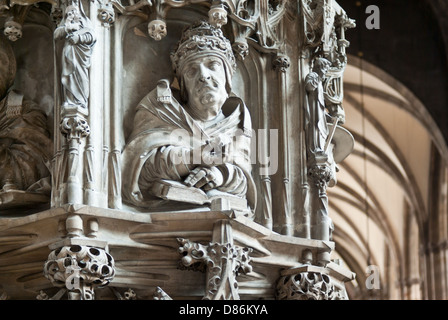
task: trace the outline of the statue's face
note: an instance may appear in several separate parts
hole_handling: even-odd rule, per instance
[[[79,20],[79,11],[75,8],[71,8],[66,11],[66,20],[70,22],[76,21]]]
[[[183,69],[183,77],[187,93],[188,93],[188,102],[191,107],[210,107],[216,105],[222,106],[227,97],[226,84],[226,72],[223,62],[220,58],[212,56],[204,56],[187,63]]]
[[[325,78],[326,75],[330,68],[330,66],[329,64],[324,62],[320,62],[319,64],[318,62],[314,68],[314,71],[318,74],[321,79]]]

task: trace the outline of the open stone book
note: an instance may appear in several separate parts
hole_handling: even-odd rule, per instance
[[[227,193],[214,189],[210,190],[206,192],[199,188],[193,187],[189,187],[180,182],[176,181],[160,179],[154,182],[151,190],[154,195],[163,199],[196,204],[200,205],[211,204],[214,199],[226,199],[229,203],[230,208],[232,209],[244,211],[248,209],[247,199]]]

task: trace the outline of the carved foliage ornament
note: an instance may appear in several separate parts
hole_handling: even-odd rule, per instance
[[[82,117],[78,116],[74,116],[72,117],[68,117],[64,118],[61,122],[60,128],[62,133],[67,136],[68,141],[69,140],[75,139],[79,140],[80,138],[87,137],[90,133],[90,128],[87,120]]]
[[[207,271],[207,284],[206,293],[204,297],[205,300],[216,300],[225,299],[223,300],[240,299],[237,291],[238,285],[236,279],[237,274],[246,274],[252,271],[251,260],[249,255],[252,250],[248,248],[242,248],[226,243],[222,244],[218,243],[211,243],[207,246],[184,239],[178,239],[178,243],[180,244],[179,253],[183,256],[181,260],[181,268],[189,270],[195,270],[204,272]]]
[[[315,165],[309,169],[309,173],[308,173],[312,180],[319,189],[321,189],[325,190],[327,186],[333,175],[333,173],[331,169],[328,165]]]
[[[302,272],[297,274],[285,276],[280,279],[277,286],[277,300],[341,300],[345,298],[338,288],[336,288],[330,277],[324,273],[316,272]]]

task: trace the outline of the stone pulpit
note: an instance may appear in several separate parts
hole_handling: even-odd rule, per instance
[[[333,226],[326,189],[337,184],[338,164],[351,153],[355,144],[351,133],[344,128],[343,77],[346,62],[347,30],[356,26],[335,0],[0,0],[0,220],[0,293],[6,299],[77,300],[109,299],[175,300],[300,299],[333,300],[348,299],[344,283],[354,280],[354,274],[331,256],[337,245],[332,238]]]

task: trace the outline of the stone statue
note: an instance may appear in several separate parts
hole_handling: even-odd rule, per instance
[[[327,125],[325,105],[324,90],[322,84],[325,78],[326,73],[332,64],[326,58],[318,58],[315,59],[312,71],[306,77],[305,82],[305,86],[307,93],[307,98],[305,108],[305,125],[308,154],[313,157],[326,157],[326,153],[325,146],[328,138],[329,130]]]
[[[90,21],[80,9],[79,5],[70,5],[66,7],[64,20],[61,25],[54,32],[54,40],[64,40],[62,56],[62,67],[61,78],[63,98],[63,108],[78,108],[87,109],[89,93],[89,71],[93,47],[96,41],[93,30],[90,26]]]
[[[50,193],[49,176],[49,164],[53,149],[52,142],[49,137],[46,115],[42,112],[36,104],[31,101],[25,100],[23,95],[11,89],[14,82],[16,70],[16,63],[12,49],[5,37],[0,36],[0,193],[14,190],[31,191],[45,193]]]
[[[123,181],[124,200],[138,206],[153,206],[156,198],[194,204],[203,204],[208,202],[203,198],[226,198],[241,209],[248,210],[253,209],[256,203],[254,182],[251,175],[250,146],[252,128],[250,116],[247,108],[241,99],[231,94],[231,79],[236,66],[230,43],[224,36],[221,30],[205,22],[200,22],[185,30],[179,45],[171,56],[175,73],[180,85],[180,93],[171,89],[168,80],[161,80],[155,89],[151,92],[139,103],[134,120],[133,131],[123,153],[124,168]]]

